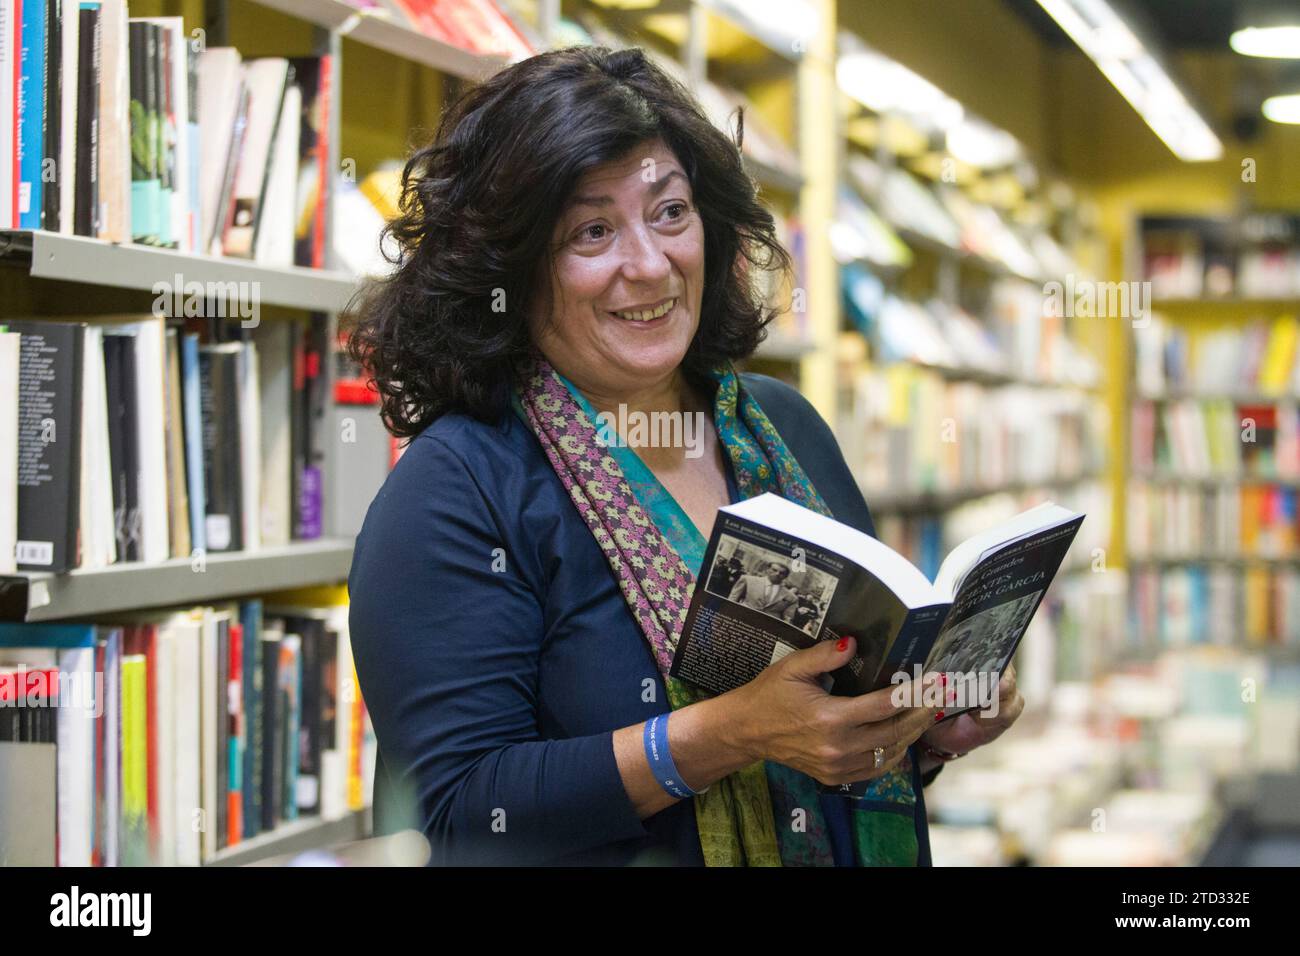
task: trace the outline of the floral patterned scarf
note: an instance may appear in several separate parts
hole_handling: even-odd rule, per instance
[[[603,443],[597,431],[595,412],[584,397],[541,357],[515,394],[515,409],[535,434],[556,473],[604,553],[659,668],[673,710],[707,698],[711,694],[668,674],[707,542],[631,448]],[[918,850],[910,757],[897,768],[871,782],[864,797],[822,797],[813,778],[772,761],[760,761],[732,774],[693,798],[703,857],[708,866],[835,866],[829,815],[851,833],[854,865],[916,865]],[[831,513],[765,414],[743,389],[733,368],[715,372],[714,425],[730,461],[742,499],[771,491],[823,514]]]

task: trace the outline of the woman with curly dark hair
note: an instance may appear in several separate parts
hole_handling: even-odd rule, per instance
[[[408,793],[437,863],[797,865],[927,864],[929,855],[921,790],[955,741],[964,749],[994,737],[1020,710],[1012,683],[997,718],[956,739],[930,708],[896,707],[887,691],[847,700],[826,694],[823,676],[853,659],[852,637],[789,654],[742,688],[714,697],[667,674],[717,508],[770,490],[873,534],[870,516],[827,426],[796,391],[769,378],[737,374],[732,363],[753,353],[770,318],[754,273],[789,265],[734,142],[710,124],[689,93],[636,51],[594,49],[548,52],[510,67],[461,97],[404,170],[400,217],[390,225],[396,270],[364,293],[350,349],[374,374],[387,427],[411,442],[367,513],[349,579],[356,669],[381,748],[375,799],[381,830],[398,792]],[[816,785],[868,781],[864,796],[824,795]],[[673,440],[645,439],[643,423],[674,423]]]

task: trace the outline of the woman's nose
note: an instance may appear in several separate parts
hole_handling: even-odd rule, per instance
[[[657,281],[667,278],[671,273],[671,264],[658,236],[650,229],[634,229],[625,234],[627,238],[622,269],[628,279],[634,281]]]

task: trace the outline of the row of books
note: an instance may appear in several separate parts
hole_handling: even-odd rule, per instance
[[[246,330],[237,322],[167,317],[102,316],[86,321],[11,321],[0,337],[0,569],[57,572],[126,562],[194,558],[209,552],[249,550],[322,536],[322,498],[320,432],[327,403],[322,361],[328,347],[326,318],[276,319]]]
[[[1300,295],[1300,215],[1259,213],[1238,221],[1198,218],[1150,218],[1142,222],[1142,243],[1145,279],[1150,282],[1155,298],[1286,298]]]
[[[256,260],[267,265],[324,265],[325,176],[328,165],[330,58],[263,58],[244,63],[234,48],[202,48],[187,35],[181,17],[128,17],[127,0],[0,0],[0,158],[0,229],[34,229]]]
[[[1151,559],[1200,560],[1250,558],[1297,558],[1300,535],[1297,507],[1300,488],[1265,484],[1228,485],[1205,487],[1151,482],[1139,479],[1129,482],[1126,498],[1128,554],[1135,560]]]
[[[1247,478],[1288,481],[1300,481],[1300,414],[1294,401],[1265,404],[1238,402],[1225,398],[1171,400],[1163,402],[1136,400],[1131,408],[1130,461],[1135,474],[1175,475],[1182,478]]]
[[[872,343],[874,356],[884,362],[907,361],[959,374],[1094,388],[1100,377],[1096,362],[1068,336],[1064,316],[1044,315],[1042,294],[1031,286],[1015,281],[998,281],[992,289],[990,317],[981,320],[961,307],[938,297],[922,303],[892,294],[879,276],[855,262],[840,269],[844,308],[852,324]]]
[[[1290,395],[1300,395],[1300,322],[1294,313],[1281,315],[1269,321],[1258,320],[1222,326],[1186,326],[1173,324],[1158,316],[1134,330],[1134,366],[1138,394],[1157,398],[1168,393]]]
[[[996,493],[956,505],[940,514],[880,510],[873,515],[878,538],[910,561],[929,578],[934,579],[944,558],[956,545],[982,530],[995,526],[1045,501],[1059,499],[1087,516],[1061,566],[1062,572],[1080,569],[1105,569],[1104,549],[1108,546],[1110,529],[1110,506],[1107,491],[1097,482],[1081,482],[1070,486],[1068,492],[1047,487]],[[1065,578],[1057,577],[1054,587]]]
[[[1000,486],[1070,480],[1100,471],[1104,464],[1106,430],[1105,409],[1085,392],[1074,390],[1050,390],[1018,385],[990,386],[948,379],[933,371],[904,362],[880,367],[864,366],[848,373],[837,432],[847,460],[865,491],[886,497],[929,492],[997,490]]]
[[[534,53],[534,45],[498,5],[489,0],[346,0],[354,7],[378,15],[444,43],[476,54],[500,56],[513,61],[526,58]]]
[[[913,174],[899,167],[886,168],[862,153],[854,152],[845,163],[848,179],[860,199],[865,200],[888,225],[953,252],[968,255],[1017,276],[1036,281],[1080,272],[1072,257],[1044,228],[1025,230],[1012,225],[993,207],[973,200],[955,184],[941,182],[931,187]]]
[[[334,820],[369,804],[375,745],[352,665],[345,606],[266,606],[254,599],[238,603],[131,614],[94,623],[0,625],[0,778],[0,865],[198,865],[258,834],[309,815]]]
[[[1263,647],[1277,645],[1300,646],[1300,567],[1289,565],[1249,564],[1242,566],[1216,564],[1194,565],[1163,567],[1137,567],[1132,573],[1132,637],[1142,647],[1175,647],[1200,644]]]

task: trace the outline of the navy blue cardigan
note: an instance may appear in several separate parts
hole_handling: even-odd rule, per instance
[[[618,772],[612,745],[613,730],[643,721],[668,709],[663,681],[602,553],[529,430],[510,411],[495,425],[458,415],[443,416],[414,439],[372,502],[358,538],[349,578],[351,639],[360,686],[375,728],[380,753],[375,782],[376,831],[385,833],[408,825],[426,833],[435,864],[703,864],[692,803],[683,800],[642,821],[637,817]],[[796,390],[774,379],[746,373],[742,378],[838,519],[874,535],[870,513],[826,423]],[[930,861],[922,803],[916,817],[923,865]]]

